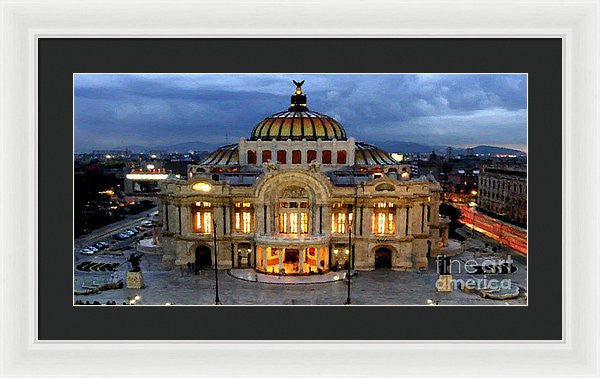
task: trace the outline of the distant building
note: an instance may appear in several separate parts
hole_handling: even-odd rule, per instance
[[[527,169],[525,165],[505,165],[501,166],[482,166],[479,178],[479,196],[478,207],[484,210],[495,214],[517,223],[526,224],[527,220]]]
[[[147,199],[150,200],[157,200],[156,196],[160,190],[159,186],[159,182],[167,179],[168,174],[165,168],[161,166],[161,163],[154,161],[150,162],[142,162],[138,164],[134,164],[130,167],[126,168],[127,172],[125,176],[124,185],[124,191],[126,196],[128,196],[130,201],[135,201]]]
[[[446,157],[447,159],[451,159],[453,155],[453,152],[452,147],[447,147],[446,152]]]

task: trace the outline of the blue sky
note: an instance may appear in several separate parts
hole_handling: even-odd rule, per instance
[[[366,75],[296,74],[77,74],[74,79],[75,131],[75,150],[79,152],[128,145],[157,146],[196,141],[218,144],[235,141],[240,137],[248,137],[255,124],[267,115],[288,109],[290,96],[295,88],[291,80],[306,80],[302,90],[308,95],[308,108],[329,115],[341,122],[349,135],[366,142],[403,141],[431,145],[445,145],[465,147],[485,144],[515,148],[526,151],[527,102],[526,97],[527,77],[523,74],[403,74],[399,75],[373,74]]]

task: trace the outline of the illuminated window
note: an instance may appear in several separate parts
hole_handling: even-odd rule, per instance
[[[375,234],[393,234],[395,231],[395,220],[396,208],[393,203],[384,202],[382,203],[377,203],[373,209],[372,220],[372,232]]]
[[[286,233],[287,227],[287,213],[280,213],[279,216],[279,228],[281,233]]]
[[[293,233],[298,233],[298,214],[294,212],[292,213],[290,213],[290,232]]]
[[[299,215],[301,215],[301,221],[300,219],[301,225],[301,233],[304,234],[308,233],[308,214],[304,212],[303,212]]]
[[[332,205],[332,233],[344,233],[348,232],[348,228],[347,223],[352,221],[352,205],[346,204],[338,203]]]
[[[234,208],[234,230],[237,232],[248,233],[252,232],[253,226],[253,222],[252,222],[254,211],[250,202],[245,202],[243,203],[235,203]]]
[[[251,216],[250,212],[243,212],[243,231],[244,233],[248,233],[251,232]]]
[[[212,217],[211,204],[208,202],[196,202],[195,206],[192,207],[193,219],[193,231],[199,233],[210,233],[213,231],[212,222]]]
[[[279,232],[283,234],[307,234],[309,231],[309,216],[308,201],[303,201],[299,202],[295,201],[281,201],[279,204]]]

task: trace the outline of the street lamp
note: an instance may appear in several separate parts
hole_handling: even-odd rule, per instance
[[[351,303],[351,263],[353,251],[352,250],[352,227],[353,219],[348,218],[348,233],[349,241],[348,245],[349,251],[347,265],[347,296],[346,305],[350,305]]]
[[[221,303],[219,298],[218,289],[218,270],[217,266],[218,262],[217,245],[216,226],[216,223],[213,217],[213,232],[214,252],[215,258],[214,262],[215,282],[215,305],[220,305]]]
[[[352,264],[354,253],[352,246],[352,227],[354,220],[354,209],[356,208],[357,200],[357,194],[358,186],[355,186],[354,191],[354,205],[350,205],[350,209],[353,214],[348,213],[348,235],[349,239],[348,246],[349,250],[348,259],[347,282],[347,290],[348,288],[347,296],[346,305],[351,305],[351,272]]]

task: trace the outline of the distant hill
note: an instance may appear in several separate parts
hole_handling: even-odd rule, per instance
[[[379,142],[372,143],[375,145],[390,153],[395,152],[410,153],[414,154],[421,153],[429,153],[433,151],[439,154],[445,154],[448,146],[432,145],[425,145],[413,142],[395,141],[385,141]],[[502,154],[522,156],[527,156],[523,151],[508,148],[485,145],[481,145],[479,146],[473,147],[473,153],[486,155],[489,154]],[[465,148],[457,148],[453,147],[453,153],[459,155],[467,153]]]
[[[431,151],[438,150],[434,147],[420,144],[412,142],[394,141],[386,141],[382,142],[377,142],[373,144],[382,149],[390,153],[394,152],[413,153],[430,153]]]
[[[525,152],[518,150],[508,148],[492,146],[485,145],[481,145],[473,148],[473,152],[477,154],[507,154],[520,156],[524,156],[528,155]]]
[[[149,147],[137,145],[120,146],[112,149],[115,150],[123,150],[127,149],[133,152],[146,152],[153,151],[176,152],[199,151],[212,151],[226,143],[216,144],[195,141],[193,142],[187,142],[170,145],[157,146]],[[433,151],[444,156],[446,152],[447,146],[435,145],[426,145],[412,142],[398,141],[384,141],[382,142],[371,143],[390,153],[395,152],[418,154],[429,153]],[[487,155],[504,154],[522,156],[526,156],[526,153],[518,150],[508,148],[485,145],[473,147],[473,153]],[[466,154],[466,149],[453,147],[453,153],[457,155]]]
[[[132,145],[115,147],[114,150],[123,150],[127,149],[130,151],[139,153],[140,152],[158,151],[171,152],[203,151],[211,151],[215,149],[221,145],[219,144],[212,144],[201,142],[196,141],[194,142],[187,142],[170,145],[155,146],[149,147],[137,145]]]

